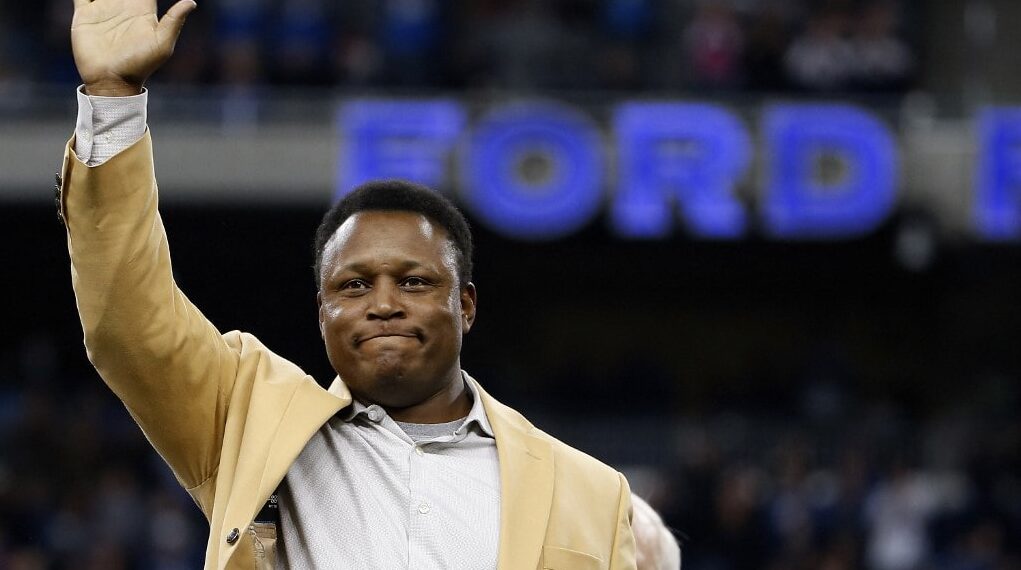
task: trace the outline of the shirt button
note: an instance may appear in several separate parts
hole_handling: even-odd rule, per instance
[[[415,453],[420,456],[422,456],[424,455],[424,451],[423,450],[420,446],[417,446],[413,449],[415,449]]]
[[[424,515],[429,513],[431,509],[429,505],[426,503],[421,503],[418,508],[419,513]]]
[[[235,544],[238,540],[240,535],[238,528],[233,528],[228,534],[226,538],[226,542],[231,545]]]
[[[370,420],[379,423],[382,419],[382,411],[376,408],[372,408],[374,409],[369,410],[368,415]]]

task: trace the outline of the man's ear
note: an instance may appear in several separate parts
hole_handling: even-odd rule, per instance
[[[321,338],[325,339],[325,324],[324,311],[322,301],[322,296],[321,291],[318,291],[316,297],[318,312],[319,327]]]
[[[476,286],[470,282],[460,288],[461,309],[462,313],[462,327],[463,325],[462,335],[469,332],[476,318],[477,296]]]

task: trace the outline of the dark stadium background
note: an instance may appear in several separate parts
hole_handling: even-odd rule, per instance
[[[681,539],[686,567],[695,570],[755,569],[1004,570],[1021,567],[1021,247],[941,232],[937,220],[902,207],[878,229],[861,238],[832,241],[777,241],[757,231],[732,243],[697,239],[681,227],[662,241],[627,241],[612,234],[604,214],[566,239],[535,243],[502,238],[473,217],[480,319],[466,341],[463,363],[494,395],[522,411],[540,427],[623,470]],[[65,239],[51,203],[52,168],[31,185],[5,178],[3,156],[20,143],[11,126],[64,124],[66,137],[74,127],[73,74],[63,29],[68,7],[55,0],[44,8],[2,0],[0,18],[0,253],[4,326],[0,330],[0,568],[192,568],[200,566],[206,523],[86,361],[71,289]],[[745,52],[734,80],[710,85],[687,72],[664,79],[655,47],[697,20],[699,2],[649,3],[679,17],[650,27],[652,40],[617,38],[640,64],[633,76],[501,76],[498,64],[436,58],[430,73],[402,75],[409,61],[385,59],[367,76],[340,66],[328,75],[277,66],[269,53],[243,81],[259,98],[321,99],[330,88],[343,98],[357,93],[446,94],[483,106],[491,89],[550,97],[598,109],[625,98],[644,96],[712,101],[749,114],[771,99],[854,101],[896,125],[907,101],[924,94],[940,119],[971,119],[979,106],[1021,101],[1013,30],[1021,12],[1011,1],[891,3],[899,17],[897,35],[916,59],[911,72],[882,86],[851,81],[825,89],[800,83],[780,67],[763,76]],[[324,188],[322,202],[274,203],[219,198],[215,179],[183,200],[165,199],[163,210],[179,285],[219,328],[248,330],[326,385],[333,379],[318,336],[310,240],[332,189]],[[235,56],[226,40],[241,32],[220,26],[211,0],[190,21],[177,61],[154,80],[151,122],[158,153],[162,126],[200,113],[181,109],[239,80],[219,67]],[[603,32],[592,3],[559,1],[544,15],[549,24],[598,41]],[[784,29],[789,45],[817,14],[861,14],[864,2],[798,3]],[[447,7],[437,53],[448,53],[479,13]],[[725,11],[748,40],[770,2],[746,0]],[[935,252],[918,260],[905,245],[906,233],[920,223]],[[479,3],[504,18],[527,3]],[[370,21],[365,3],[354,2],[349,22]],[[62,139],[55,136],[47,162],[58,166]]]

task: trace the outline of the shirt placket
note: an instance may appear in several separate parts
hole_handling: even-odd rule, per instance
[[[422,443],[410,446],[409,453],[409,495],[411,499],[409,507],[409,568],[420,568],[425,566],[427,562],[427,543],[430,532],[432,521],[435,517],[433,511],[435,507],[428,499],[429,479],[429,472],[425,450]]]

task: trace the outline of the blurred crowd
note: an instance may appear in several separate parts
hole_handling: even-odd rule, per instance
[[[1021,421],[1010,411],[985,416],[985,410],[959,410],[913,419],[891,404],[873,403],[850,409],[837,421],[806,417],[782,418],[775,414],[719,414],[677,432],[678,464],[652,480],[650,487],[666,521],[687,536],[686,568],[701,570],[1020,570],[1021,562]]]
[[[440,0],[277,0],[204,0],[190,19],[177,53],[156,80],[181,86],[336,86],[349,88],[511,90],[687,90],[705,92],[902,92],[912,86],[919,60],[910,38],[921,18],[898,0],[483,0],[448,3]],[[74,83],[77,79],[67,40],[73,4],[68,0],[45,0],[41,3],[11,2],[0,4],[0,86],[23,83]]]
[[[777,393],[756,403],[727,398],[708,403],[707,410],[661,415],[662,422],[649,424],[649,415],[628,405],[609,425],[604,415],[579,416],[585,402],[544,405],[556,419],[533,417],[540,426],[566,439],[598,441],[613,455],[614,441],[626,449],[630,464],[614,463],[626,472],[635,491],[657,508],[682,542],[686,570],[1020,570],[1021,564],[1021,420],[1016,413],[1019,391],[1011,378],[992,376],[972,383],[971,398],[917,415],[889,402],[857,400],[837,384],[819,380],[793,394]],[[26,341],[19,352],[3,354],[0,388],[0,568],[15,570],[59,569],[121,569],[174,570],[200,567],[208,526],[122,407],[92,372],[78,376],[57,370],[62,358],[52,342],[39,337]]]

